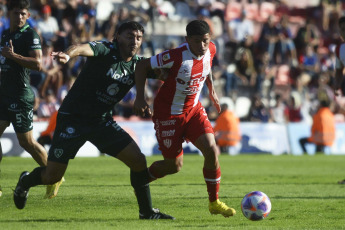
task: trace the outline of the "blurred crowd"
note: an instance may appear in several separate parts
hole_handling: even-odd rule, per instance
[[[30,25],[36,29],[42,40],[44,69],[40,72],[31,71],[31,83],[36,95],[35,115],[37,119],[48,119],[58,108],[74,81],[85,61],[82,57],[74,58],[66,65],[60,65],[49,56],[52,51],[63,51],[70,45],[96,40],[112,40],[118,25],[127,20],[134,20],[142,23],[147,31],[140,55],[147,57],[154,55],[166,49],[174,48],[184,41],[185,25],[189,20],[198,18],[209,22],[213,41],[217,47],[217,55],[213,63],[214,83],[222,104],[226,103],[242,121],[273,122],[279,123],[304,121],[311,122],[312,116],[317,110],[321,100],[328,100],[337,122],[344,122],[345,97],[341,96],[335,97],[332,88],[335,64],[335,46],[341,42],[338,32],[337,19],[345,13],[345,0],[285,0],[275,1],[251,0],[110,0],[31,0],[31,10]],[[118,118],[130,119],[134,117],[132,107],[136,93],[134,88],[128,94],[114,109],[114,115]],[[215,120],[218,115],[208,97],[206,86],[202,93],[201,98],[211,120]],[[0,35],[9,25],[5,0],[0,0]],[[148,97],[153,99],[162,82],[149,80],[147,86]],[[173,25],[177,25],[178,31],[172,35]],[[170,26],[171,30],[161,30]]]

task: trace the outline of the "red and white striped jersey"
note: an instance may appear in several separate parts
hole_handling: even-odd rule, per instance
[[[154,101],[154,112],[156,116],[165,115],[176,115],[184,113],[193,108],[198,102],[201,90],[207,77],[210,72],[213,58],[216,52],[216,48],[214,43],[210,42],[209,47],[205,55],[198,59],[190,50],[187,42],[174,49],[165,51],[155,56],[151,57],[151,66],[153,69],[160,68],[168,69],[169,74],[163,85],[161,87]]]
[[[345,64],[345,43],[340,43],[342,44],[337,45],[335,50],[336,58],[336,69],[340,69],[344,68]]]

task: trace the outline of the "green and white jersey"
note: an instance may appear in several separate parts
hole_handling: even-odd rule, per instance
[[[20,65],[14,61],[6,58],[0,55],[1,80],[0,81],[0,93],[5,96],[14,98],[25,99],[34,99],[34,94],[30,85],[30,72],[31,70]],[[13,49],[15,53],[25,57],[29,57],[29,51],[34,50],[41,49],[41,43],[40,38],[36,32],[27,24],[10,34],[10,30],[5,30],[1,38],[0,49],[4,47],[9,45],[9,41],[12,40]]]
[[[94,56],[88,58],[75,82],[63,102],[59,110],[59,113],[64,114],[71,114],[91,118],[101,118],[110,114],[115,104],[120,101],[135,84],[134,74],[136,65],[143,57],[134,56],[131,61],[125,62],[127,61],[122,60],[117,43],[105,42],[88,42],[94,52]]]

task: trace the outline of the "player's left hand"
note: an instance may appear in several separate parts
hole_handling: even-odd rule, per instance
[[[146,99],[140,98],[136,98],[133,109],[136,115],[138,116],[145,117],[145,115],[149,115],[150,117],[152,116],[152,112],[149,106],[145,100]]]
[[[221,108],[217,94],[214,92],[215,93],[210,93],[210,97],[213,103],[216,108],[218,113],[222,112],[221,111]]]

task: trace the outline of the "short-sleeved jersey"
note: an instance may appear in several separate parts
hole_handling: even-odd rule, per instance
[[[95,42],[89,42],[89,44],[94,53],[94,56],[88,58],[75,82],[63,102],[59,110],[60,113],[67,114],[72,114],[92,118],[101,118],[110,114],[115,104],[120,101],[135,84],[134,75],[136,64],[143,58],[136,55],[133,57],[131,61],[125,62],[121,57],[117,43],[103,42]]]
[[[192,109],[198,102],[200,93],[207,77],[211,70],[212,62],[214,56],[216,52],[216,48],[214,43],[210,42],[209,47],[204,56],[197,58],[190,50],[187,42],[174,49],[165,51],[155,56],[151,57],[151,66],[153,69],[158,68],[170,68],[168,76],[155,99],[154,104],[154,112],[157,116],[164,115],[175,115],[184,113]]]
[[[6,58],[0,55],[1,81],[0,90],[1,94],[9,97],[16,98],[34,98],[34,94],[31,88],[30,83],[30,69],[24,67],[12,60]],[[41,49],[41,43],[40,38],[36,32],[26,23],[23,27],[13,32],[9,30],[4,31],[1,37],[0,50],[4,47],[9,45],[9,41],[12,40],[14,52],[20,55],[25,57],[29,57],[29,51]]]
[[[343,43],[338,45],[337,45],[335,49],[336,59],[336,69],[339,69],[344,67],[345,65],[345,43]]]

